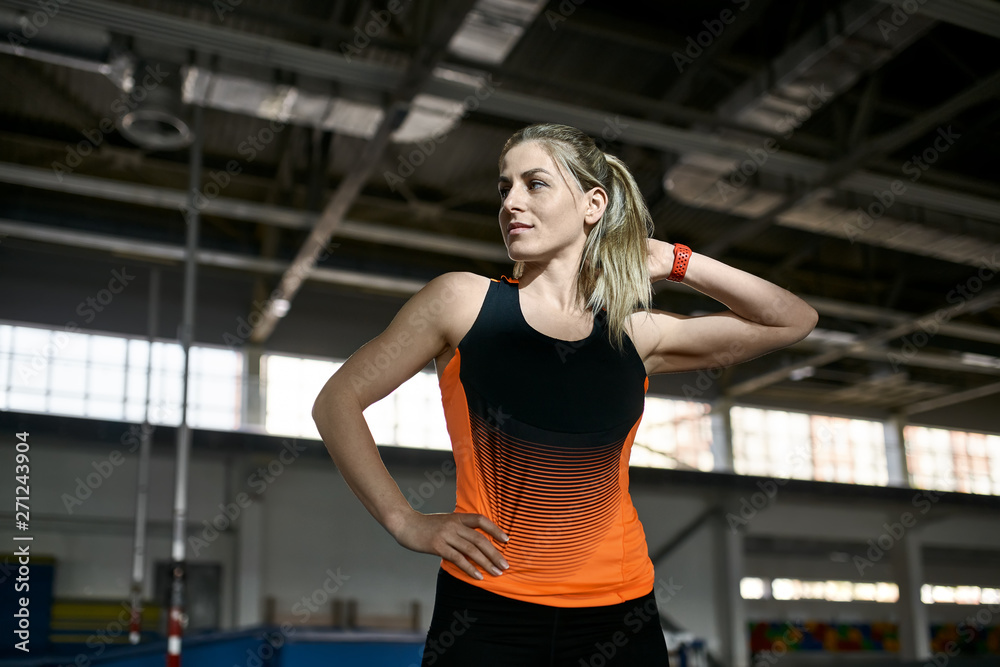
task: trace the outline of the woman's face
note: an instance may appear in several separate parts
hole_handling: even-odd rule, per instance
[[[538,142],[530,141],[519,144],[508,151],[503,160],[498,184],[501,200],[499,216],[500,227],[511,259],[517,261],[535,261],[549,259],[563,253],[581,254],[585,238],[585,222],[597,222],[591,219],[594,206],[587,193],[580,191],[574,181],[542,147]],[[591,210],[588,215],[588,202]]]

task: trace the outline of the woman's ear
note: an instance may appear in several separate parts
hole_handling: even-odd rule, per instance
[[[606,191],[599,185],[584,193],[584,200],[586,207],[584,211],[584,222],[591,225],[597,223],[603,216],[608,203],[608,197]]]

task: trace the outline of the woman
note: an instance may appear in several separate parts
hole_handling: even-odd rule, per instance
[[[513,278],[492,279],[468,273],[449,273],[434,279],[408,301],[383,333],[355,353],[324,386],[312,410],[316,424],[337,466],[361,502],[403,547],[441,557],[434,611],[423,655],[423,666],[667,665],[666,650],[653,594],[654,576],[642,528],[628,493],[628,455],[641,415],[649,375],[711,368],[747,360],[803,339],[815,325],[818,315],[805,302],[773,284],[676,245],[651,239],[651,218],[628,168],[574,127],[546,124],[524,128],[508,139],[499,160],[500,228],[514,266]],[[434,359],[458,472],[456,511],[424,515],[411,508],[383,465],[361,411],[388,394]],[[728,311],[688,318],[650,308],[652,281],[678,280],[728,306]]]

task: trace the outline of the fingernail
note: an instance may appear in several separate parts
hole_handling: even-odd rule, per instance
[[[506,533],[503,537],[503,541],[505,542],[509,541],[509,536],[507,536]]]
[[[493,573],[498,576],[502,575],[502,571],[498,568],[494,566],[491,567]]]
[[[506,560],[502,560],[501,562],[501,566],[505,569],[509,569],[509,565],[507,561]]]
[[[484,578],[483,574],[478,571],[477,570],[474,574],[475,578],[481,580]]]

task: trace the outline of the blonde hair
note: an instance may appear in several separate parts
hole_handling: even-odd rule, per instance
[[[556,124],[538,124],[523,128],[510,137],[501,152],[499,161],[501,171],[505,155],[514,147],[525,142],[536,141],[573,178],[583,193],[599,185],[608,194],[608,202],[603,216],[592,228],[584,245],[577,285],[578,293],[594,313],[606,309],[609,338],[619,350],[623,349],[626,319],[639,307],[648,310],[653,297],[647,263],[647,238],[653,234],[653,222],[640,190],[626,165],[615,156],[604,153],[587,134],[573,127]],[[513,270],[513,278],[520,278],[524,270],[524,262],[517,261]]]

